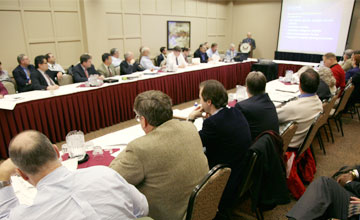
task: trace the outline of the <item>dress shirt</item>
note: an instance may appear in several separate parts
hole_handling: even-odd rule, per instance
[[[186,67],[187,65],[187,64],[184,58],[181,54],[180,54],[177,58],[173,52],[171,53],[167,56],[166,64],[170,66],[174,64],[177,66],[182,66]]]
[[[30,80],[30,70],[29,69],[22,66],[21,67],[26,74],[27,81],[28,80]]]
[[[114,67],[120,66],[120,65],[122,61],[120,58],[115,58],[117,57],[112,56],[112,63]]]
[[[345,73],[341,66],[339,64],[335,64],[330,67],[330,68],[333,73],[334,76],[336,80],[336,87],[339,88],[340,86],[341,90],[342,91],[343,91],[345,87]]]
[[[53,64],[48,63],[49,70],[54,71],[65,73],[65,71],[60,64],[57,63]]]
[[[47,74],[42,71],[43,70],[38,69],[38,70],[42,75],[45,79],[48,85],[48,86],[55,85],[55,84]]]
[[[20,205],[12,187],[10,186],[0,189],[0,219],[26,219],[47,220],[52,219],[71,220],[75,219],[80,220],[97,220],[102,219],[111,220],[120,219],[124,220],[133,219],[147,215],[148,211],[148,205],[145,196],[138,191],[135,187],[129,184],[118,174],[110,168],[102,166],[96,166],[77,170],[74,172],[69,171],[66,167],[61,166],[40,180],[37,185],[37,193],[32,206]]]
[[[155,66],[151,60],[148,56],[142,56],[140,63],[141,66],[145,69],[153,69],[158,70],[161,68],[156,66]]]
[[[236,50],[233,51],[229,49],[230,50],[227,50],[225,57],[232,59],[236,56],[237,52]]]
[[[209,58],[213,58],[212,57],[214,54],[220,57],[220,56],[217,49],[214,53],[210,47],[206,52]]]

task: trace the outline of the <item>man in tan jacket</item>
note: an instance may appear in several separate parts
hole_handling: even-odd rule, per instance
[[[109,166],[115,170],[131,184],[135,185],[147,198],[149,205],[149,216],[157,220],[181,220],[185,217],[190,194],[195,187],[205,176],[209,170],[207,160],[203,152],[202,143],[195,126],[189,122],[183,122],[172,119],[173,114],[171,101],[170,97],[159,91],[148,91],[138,95],[135,100],[134,107],[136,118],[140,123],[146,135],[135,140],[129,143],[126,148],[112,162]]]
[[[115,69],[112,63],[112,58],[110,54],[109,53],[105,53],[102,55],[102,59],[103,63],[98,67],[97,72],[98,72],[106,78],[108,77],[112,77],[112,76],[116,75]]]

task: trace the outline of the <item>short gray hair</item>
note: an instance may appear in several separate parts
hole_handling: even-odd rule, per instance
[[[320,67],[318,71],[320,78],[321,79],[327,84],[330,88],[336,85],[336,81],[335,77],[334,77],[331,69],[327,67],[323,66],[321,67]]]
[[[28,174],[36,174],[43,169],[45,165],[49,162],[58,160],[57,152],[54,149],[52,144],[48,138],[43,134],[37,131],[32,130],[28,131],[25,131],[19,134],[11,141],[9,149],[9,154],[11,159],[18,168]],[[22,146],[18,146],[17,141],[14,143],[16,139],[20,135],[23,136],[25,135],[33,141],[27,142],[22,144]]]
[[[21,63],[21,62],[24,58],[26,55],[25,54],[21,54],[17,56],[17,60],[20,65]]]
[[[167,121],[172,119],[173,115],[171,98],[167,95],[160,91],[150,90],[139,94],[135,99],[134,105],[134,109],[135,113],[141,116],[145,117],[149,124],[155,127],[159,126]]]
[[[354,54],[354,50],[350,49],[346,49],[348,50],[345,50],[344,55],[348,56],[346,57],[348,58],[352,58],[350,57]]]
[[[110,55],[112,56],[119,50],[116,48],[112,48],[110,51]]]
[[[267,80],[265,76],[262,72],[258,71],[253,71],[248,74],[246,78],[246,85],[247,89],[251,95],[255,96],[258,95],[265,93],[265,91]]]
[[[230,44],[230,48],[232,48],[236,46],[234,45],[236,44],[232,43]]]
[[[124,56],[125,61],[129,56],[133,55],[133,53],[129,51],[125,53]]]
[[[150,51],[150,48],[148,47],[143,47],[141,50],[141,54],[142,54],[147,51]]]

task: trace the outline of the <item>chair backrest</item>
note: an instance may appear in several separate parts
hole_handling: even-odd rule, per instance
[[[298,127],[298,126],[297,122],[291,121],[290,121],[281,132],[280,135],[283,139],[283,151],[286,152],[289,145],[292,139],[295,134]]]
[[[253,172],[255,165],[257,161],[258,156],[256,152],[252,152],[250,158],[249,162],[247,164],[247,168],[245,171],[244,176],[244,180],[240,186],[239,190],[238,191],[238,198],[239,198],[243,197],[246,192],[248,192],[251,187],[253,183]]]
[[[333,97],[328,100],[328,101],[323,103],[323,115],[320,120],[319,125],[321,127],[325,124],[326,124],[332,109],[334,108],[336,100],[337,100],[338,96],[339,95],[334,95]]]
[[[8,94],[15,94],[16,92],[15,84],[11,82],[7,81],[2,81],[2,83],[8,92]]]
[[[118,67],[115,67],[115,73],[116,75],[120,75],[120,66],[116,66]]]
[[[186,220],[207,220],[214,219],[216,215],[218,208],[219,203],[226,185],[230,176],[231,170],[227,165],[219,164],[212,168],[199,185],[196,186],[192,193],[190,197],[186,216]]]
[[[323,114],[321,111],[314,119],[306,135],[302,144],[299,148],[297,153],[297,157],[303,153],[309,148],[312,143],[315,136],[317,132],[319,127],[319,123],[320,119]]]
[[[58,81],[60,86],[64,85],[73,84],[73,79],[72,75],[66,74],[65,73],[62,77],[62,79]]]
[[[72,76],[73,75],[73,71],[74,65],[71,65],[67,70],[67,74],[71,75]]]
[[[340,113],[344,110],[349,99],[354,89],[354,85],[351,83],[346,86],[342,95],[334,113],[334,116],[338,115]]]

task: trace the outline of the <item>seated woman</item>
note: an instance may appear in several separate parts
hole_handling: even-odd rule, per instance
[[[355,54],[352,59],[352,66],[353,68],[347,71],[345,77],[346,82],[351,78],[353,77],[355,73],[360,72],[359,63],[360,65],[360,54]]]
[[[5,95],[9,94],[8,93],[7,89],[6,89],[2,83],[0,81],[0,98],[1,100],[4,96]]]

